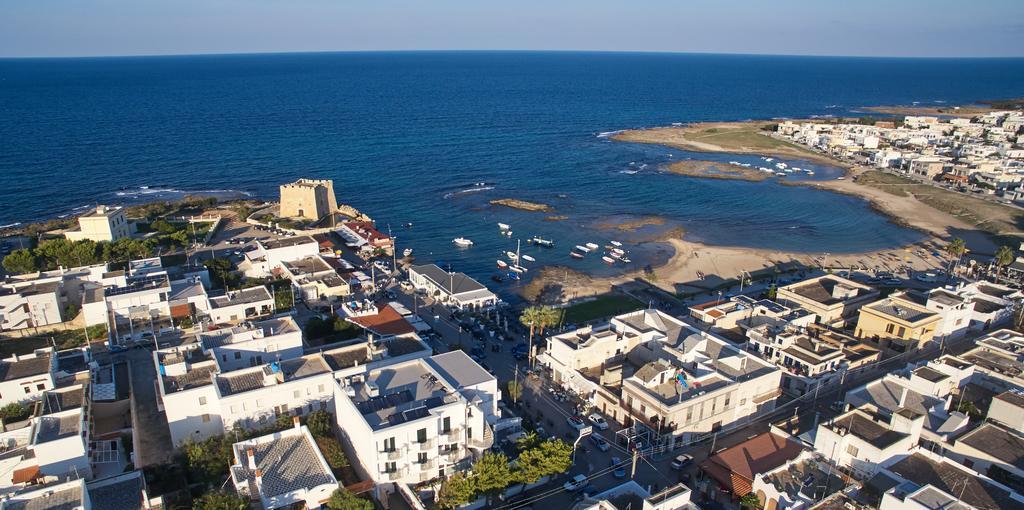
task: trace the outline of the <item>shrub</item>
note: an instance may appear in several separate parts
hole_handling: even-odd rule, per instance
[[[0,417],[6,422],[16,422],[28,418],[31,410],[23,404],[15,402],[0,408]]]
[[[332,494],[325,506],[331,510],[373,510],[374,506],[372,502],[357,496],[348,491],[343,488],[339,487]]]
[[[206,493],[193,501],[193,508],[199,510],[245,510],[249,508],[249,501],[243,498],[233,491],[221,490],[217,490]]]
[[[326,436],[321,437],[316,437],[315,440],[329,466],[334,470],[338,470],[346,467],[350,465],[348,460],[343,451],[339,442],[332,437]]]
[[[312,435],[316,437],[323,437],[331,435],[332,429],[333,415],[327,411],[319,410],[309,414],[306,420],[306,425]]]

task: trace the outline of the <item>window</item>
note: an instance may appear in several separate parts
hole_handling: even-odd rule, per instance
[[[384,452],[394,452],[396,449],[395,443],[395,439],[396,438],[392,437],[384,440]]]
[[[384,471],[387,473],[393,473],[397,472],[397,466],[396,462],[386,462]]]
[[[640,412],[642,415],[646,413],[646,408],[645,404],[641,404],[640,407]]]
[[[425,452],[422,452],[418,453],[417,461],[419,464],[423,464],[427,463],[427,453]]]
[[[427,432],[425,428],[424,428],[417,430],[417,442],[420,443],[425,443],[427,440]]]
[[[241,352],[237,351],[235,351],[234,354],[234,359],[239,360],[241,357]]]
[[[37,384],[37,390],[42,391],[43,391],[47,388],[45,388],[45,384]]]
[[[731,395],[726,395],[725,398],[723,407],[724,409],[728,409],[729,408]]]
[[[205,405],[207,404],[207,400],[206,397],[199,397],[199,405]]]
[[[895,329],[895,325],[890,323],[886,325],[886,333],[891,334],[893,333]]]
[[[209,423],[210,421],[210,415],[208,414],[203,414],[202,417],[202,422],[205,423]]]
[[[693,408],[691,407],[686,409],[686,421],[688,424],[691,420],[692,422],[693,412]]]
[[[847,448],[847,453],[856,458],[859,452],[859,449],[853,445],[849,445]]]
[[[235,407],[234,405],[230,405],[229,408],[229,412],[232,414],[236,413],[235,412]]]
[[[905,328],[901,326],[898,331],[897,336],[901,337],[901,338],[905,336],[906,330]]]
[[[225,362],[227,361],[227,356],[226,354],[222,354],[222,361]]]
[[[446,434],[450,432],[451,430],[450,421],[450,417],[444,417],[442,421],[442,433]]]
[[[24,392],[27,394],[31,393],[31,387],[29,386],[24,386]]]
[[[473,436],[471,427],[468,427],[467,430],[467,439],[472,439]]]
[[[741,398],[739,405],[742,406],[744,406],[746,403],[746,398],[744,397],[745,398]]]

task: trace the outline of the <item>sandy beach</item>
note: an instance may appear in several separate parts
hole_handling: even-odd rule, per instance
[[[624,132],[616,136],[617,140],[665,145],[693,151],[738,153],[810,160],[848,169],[848,177],[842,180],[820,181],[793,181],[785,184],[810,187],[856,196],[869,201],[875,209],[898,223],[925,233],[928,237],[917,244],[872,252],[845,254],[804,253],[710,245],[684,240],[675,232],[658,241],[669,244],[675,252],[664,265],[652,268],[650,272],[635,270],[613,277],[595,277],[563,267],[544,268],[522,292],[529,300],[540,296],[544,288],[562,290],[546,294],[547,301],[555,301],[605,293],[614,285],[642,278],[671,293],[700,292],[727,280],[738,278],[744,271],[753,272],[774,267],[819,266],[839,268],[852,266],[892,271],[902,264],[917,270],[928,270],[944,266],[946,260],[929,254],[955,237],[964,238],[972,252],[992,253],[996,248],[988,234],[963,220],[925,204],[911,196],[899,196],[854,181],[856,176],[867,169],[857,168],[823,155],[767,136],[761,129],[765,122],[744,122],[739,123],[707,123],[688,126]]]

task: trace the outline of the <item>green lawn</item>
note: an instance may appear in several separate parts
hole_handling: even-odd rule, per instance
[[[619,314],[643,308],[645,304],[630,296],[619,294],[610,294],[597,297],[595,300],[585,302],[570,306],[564,309],[564,323],[579,323],[601,318],[605,318]]]

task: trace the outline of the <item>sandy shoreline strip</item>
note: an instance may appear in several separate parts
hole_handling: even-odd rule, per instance
[[[931,207],[911,197],[897,196],[876,188],[856,183],[853,179],[864,170],[769,136],[761,129],[771,122],[740,122],[736,123],[702,123],[688,126],[625,131],[614,136],[614,140],[663,145],[698,152],[721,152],[808,160],[848,169],[851,179],[823,181],[792,181],[785,184],[811,187],[858,197],[869,201],[874,208],[897,223],[924,232],[929,237],[915,244],[870,252],[826,255],[824,265],[836,267],[864,266],[892,267],[904,264],[916,270],[931,270],[943,263],[932,256],[918,256],[917,249],[929,244],[942,244],[952,237],[962,237],[973,251],[990,253],[996,248],[986,233],[960,219]],[[606,293],[611,286],[642,278],[673,294],[691,282],[710,289],[717,282],[738,278],[740,274],[793,263],[814,267],[823,254],[708,245],[671,236],[660,241],[670,245],[675,252],[664,265],[652,268],[653,278],[642,270],[634,270],[612,277],[595,277],[564,267],[545,267],[522,291],[531,300],[545,285],[560,286],[566,298]],[[697,273],[704,273],[709,278],[702,282]]]

